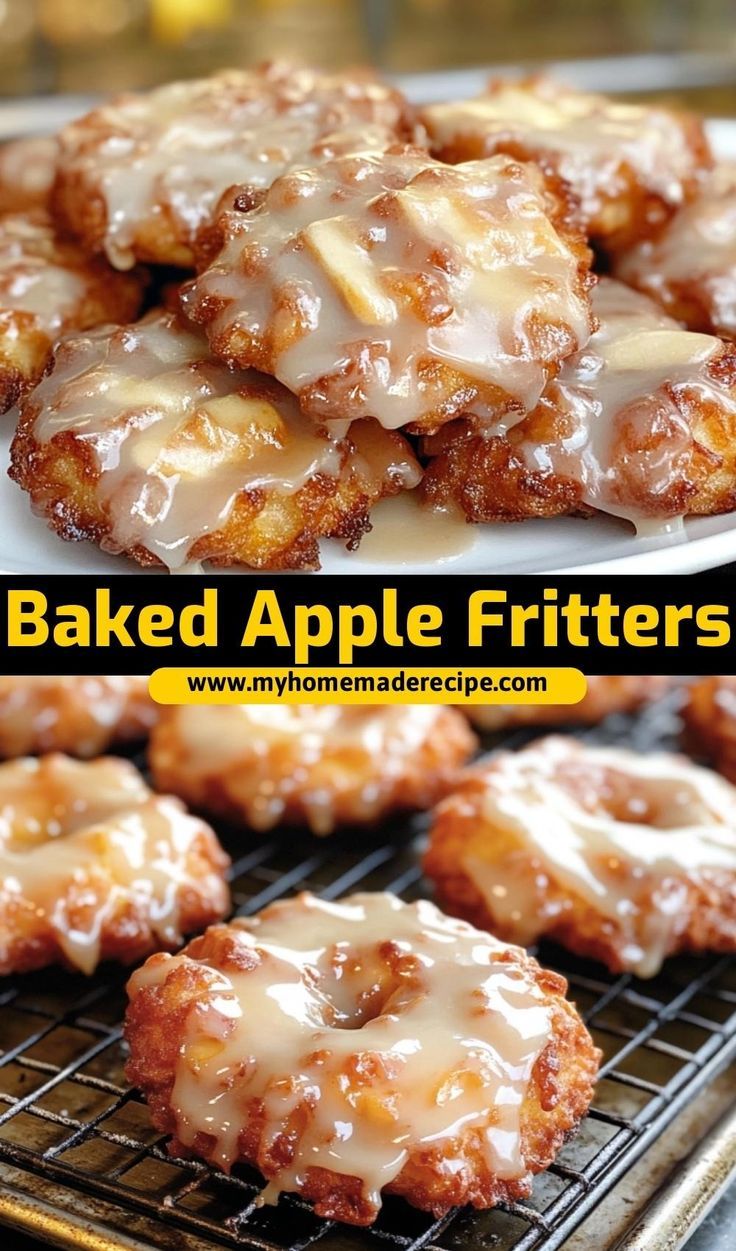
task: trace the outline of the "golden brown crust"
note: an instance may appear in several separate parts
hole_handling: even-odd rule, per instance
[[[683,710],[686,743],[693,754],[707,758],[728,780],[736,783],[736,676],[719,675],[702,678],[688,687],[687,700]]]
[[[522,926],[526,943],[545,937],[554,940],[576,954],[598,960],[616,974],[631,968],[627,955],[630,942],[624,923],[596,908],[556,875],[551,861],[538,859],[509,827],[496,825],[486,814],[484,800],[489,780],[493,779],[502,756],[467,771],[464,781],[437,807],[423,866],[434,885],[437,900],[447,911],[514,943],[520,941]],[[685,952],[731,952],[736,950],[736,874],[724,869],[704,869],[696,881],[683,871],[676,881],[678,896],[677,922],[669,934],[662,956]],[[476,860],[491,877],[494,865],[512,869],[514,879],[523,884],[526,903],[523,919],[505,920],[495,911],[467,864]],[[632,790],[622,792],[620,784],[604,774],[593,779],[598,795],[610,783],[612,790],[603,801],[613,816],[625,820],[635,811],[637,821],[647,822],[647,814],[641,807],[631,808]],[[623,857],[615,867],[607,866],[607,871],[624,893],[632,888],[631,866]],[[648,887],[638,897],[637,906],[642,912],[657,916],[656,887]]]
[[[0,677],[0,758],[6,758],[57,751],[80,757],[93,757],[113,746],[139,741],[146,737],[158,715],[158,709],[149,696],[147,678],[134,676],[24,677]]]
[[[127,555],[144,566],[195,567],[200,561],[272,569],[310,569],[319,567],[319,538],[333,536],[354,547],[368,528],[372,505],[416,482],[421,471],[405,438],[370,421],[355,422],[342,438],[334,438],[302,415],[293,397],[272,378],[230,370],[210,356],[205,341],[170,313],[157,312],[130,326],[67,337],[58,347],[54,369],[24,405],[12,446],[10,476],[30,494],[34,507],[63,539],[91,539],[108,551]],[[110,437],[115,437],[116,458],[108,455]]]
[[[736,322],[731,321],[728,315],[722,316],[715,306],[710,294],[708,280],[702,281],[697,277],[680,281],[671,280],[664,289],[658,284],[649,281],[643,273],[635,282],[632,277],[625,278],[632,286],[658,300],[670,315],[692,331],[713,334],[730,341],[736,340]]]
[[[13,895],[10,899],[0,896],[0,976],[25,973],[58,964],[72,969],[76,967],[60,946],[57,934],[39,912],[34,900]],[[194,879],[199,878],[202,885],[200,889],[190,884],[179,888],[178,899],[183,935],[199,931],[227,911],[229,897],[223,876],[230,860],[222,852],[213,833],[205,828],[188,848],[185,872]],[[99,934],[99,962],[112,961],[128,966],[135,964],[161,945],[161,937],[152,924],[151,912],[139,898],[120,898],[105,916]],[[64,912],[71,927],[88,925],[91,908],[103,907],[113,888],[109,877],[101,870],[76,881],[70,879],[58,897],[58,905]],[[220,878],[219,886],[213,890],[215,876]]]
[[[614,271],[617,277],[656,300],[669,314],[693,331],[713,334],[732,341],[736,339],[736,166],[720,163],[702,183],[696,197],[662,225],[653,237],[623,251],[615,258]]]
[[[375,823],[391,813],[428,809],[446,792],[476,748],[476,739],[463,717],[452,708],[346,707],[334,708],[335,719],[324,729],[319,708],[301,711],[284,709],[290,726],[281,733],[250,718],[249,709],[199,708],[164,708],[150,740],[149,761],[158,788],[178,794],[192,806],[263,830],[277,824],[307,825],[314,833],[325,834],[342,825]],[[302,739],[309,732],[320,739],[305,752]]]
[[[546,1168],[575,1129],[590,1104],[600,1056],[573,1005],[565,999],[566,981],[517,951],[507,953],[517,970],[521,959],[525,974],[538,985],[551,1012],[550,1039],[534,1066],[521,1113],[521,1155],[528,1171],[524,1178],[509,1180],[494,1175],[482,1150],[482,1127],[463,1132],[435,1147],[412,1152],[397,1178],[383,1192],[401,1196],[414,1206],[440,1216],[456,1206],[469,1205],[482,1209],[529,1196],[532,1175]],[[129,1081],[144,1092],[155,1127],[162,1133],[176,1135],[177,1121],[172,1105],[174,1074],[188,1020],[208,982],[198,961],[226,971],[249,972],[241,951],[233,942],[228,927],[213,927],[185,949],[191,960],[177,965],[159,984],[145,987],[132,994],[124,1032],[131,1051],[125,1072]],[[366,1197],[361,1179],[323,1168],[308,1168],[298,1189],[301,1196],[314,1204],[316,1215],[358,1225],[371,1225],[377,1214],[374,1204]],[[268,1179],[289,1161],[300,1132],[299,1113],[295,1116],[291,1135],[272,1135],[261,1100],[250,1100],[242,1109],[243,1126],[237,1141],[238,1158],[257,1167]],[[169,1149],[176,1155],[212,1156],[213,1140],[200,1133],[188,1149],[174,1138]],[[370,1092],[370,1075],[363,1072],[360,1081]],[[346,1081],[355,1080],[355,1073],[346,1072]]]
[[[642,184],[638,172],[627,162],[622,160],[616,171],[617,189],[613,196],[603,191],[595,215],[584,223],[590,238],[612,253],[616,253],[653,234],[670,218],[675,209],[663,196],[647,190]],[[549,151],[509,140],[482,146],[482,152],[470,136],[458,136],[456,142],[442,150],[441,159],[454,163],[503,152],[521,161],[531,161],[550,171],[559,172],[559,162]],[[700,120],[689,116],[684,118],[684,141],[693,153],[697,167],[706,168],[708,149]],[[687,185],[687,195],[693,195],[698,184],[694,173]]]
[[[209,561],[217,567],[241,565],[256,569],[309,571],[320,568],[319,538],[326,537],[343,540],[349,548],[357,547],[363,535],[371,528],[370,511],[377,501],[400,491],[400,482],[373,478],[363,470],[359,453],[374,441],[375,434],[369,422],[359,422],[344,441],[342,476],[315,476],[304,487],[288,495],[266,489],[245,490],[235,499],[225,525],[198,540],[189,551],[189,563]],[[109,551],[126,556],[145,567],[164,568],[163,562],[144,546],[121,547],[113,538],[110,519],[98,496],[99,472],[82,437],[61,433],[48,443],[38,443],[33,434],[34,410],[25,408],[13,441],[10,477],[29,493],[35,510],[61,538],[71,541],[90,540]],[[398,462],[410,455],[406,442],[396,433],[380,431],[382,443],[392,438]],[[358,454],[355,467],[345,469],[355,450]]]
[[[80,241],[81,246],[88,255],[95,256],[104,253],[108,227],[108,213],[104,197],[87,173],[61,167],[58,173],[51,194],[51,207],[55,217],[62,227]],[[169,265],[189,270],[194,266],[193,244],[187,240],[185,231],[168,204],[161,204],[154,215],[138,224],[131,240],[130,255],[136,262],[157,265]],[[122,270],[128,266],[117,264],[115,269]]]
[[[435,509],[458,505],[470,523],[517,521],[532,517],[542,518],[569,515],[592,516],[594,511],[583,503],[581,483],[556,474],[530,469],[525,460],[515,449],[515,444],[545,443],[565,437],[565,420],[543,397],[536,409],[505,436],[492,436],[478,431],[474,423],[461,419],[444,426],[440,432],[423,441],[423,453],[428,458],[420,490],[424,501]]]
[[[731,341],[736,340],[736,321],[732,320],[729,310],[733,305],[733,297],[728,291],[717,302],[713,289],[721,276],[711,274],[701,275],[695,272],[690,277],[663,279],[657,268],[653,250],[657,240],[648,241],[640,246],[644,263],[633,268],[631,252],[623,253],[615,274],[624,281],[655,300],[675,319],[692,331],[717,335]],[[668,222],[661,237],[666,238]],[[727,283],[731,286],[731,280],[724,274]],[[736,292],[736,279],[731,290]]]

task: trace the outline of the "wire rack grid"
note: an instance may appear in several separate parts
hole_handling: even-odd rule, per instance
[[[461,1251],[477,1247],[505,1251],[554,1251],[677,1114],[736,1053],[736,963],[729,958],[671,959],[657,977],[644,983],[628,975],[615,977],[554,947],[542,947],[541,959],[567,976],[571,992],[605,1058],[594,1102],[580,1129],[548,1171],[537,1178],[531,1199],[481,1214],[458,1210],[437,1221],[397,1199],[387,1199],[376,1226],[366,1231],[321,1220],[299,1198],[283,1197],[277,1207],[257,1207],[261,1178],[244,1167],[226,1177],[195,1161],[172,1158],[151,1124],[141,1098],[124,1083],[121,1029],[125,975],[107,967],[89,981],[55,971],[13,981],[0,994],[0,1179],[3,1164],[61,1185],[71,1213],[76,1195],[84,1194],[150,1221],[150,1228],[187,1231],[200,1247],[236,1246],[261,1251],[303,1251],[318,1243],[322,1251],[378,1251],[386,1242],[400,1251]],[[222,829],[223,842],[235,856],[232,878],[236,910],[247,913],[302,888],[335,899],[353,890],[389,889],[410,899],[426,893],[417,856],[425,827],[423,818],[373,834],[317,840],[294,834],[252,842],[242,855],[243,836]],[[635,719],[616,717],[581,735],[590,742],[625,743],[643,750],[674,745],[676,693]],[[529,735],[517,734],[503,744],[521,745]]]

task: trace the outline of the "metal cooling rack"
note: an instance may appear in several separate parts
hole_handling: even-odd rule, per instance
[[[661,974],[650,981],[608,975],[601,967],[545,946],[540,958],[567,976],[572,994],[605,1056],[594,1103],[577,1134],[546,1173],[537,1178],[531,1200],[481,1214],[458,1211],[438,1221],[390,1197],[373,1229],[355,1229],[316,1218],[309,1206],[294,1198],[282,1198],[277,1208],[255,1206],[261,1178],[244,1168],[227,1178],[194,1161],[172,1159],[150,1124],[144,1104],[124,1083],[121,1032],[125,974],[107,968],[90,981],[53,971],[11,982],[0,994],[0,1176],[16,1199],[0,1198],[0,1217],[67,1246],[110,1247],[134,1238],[128,1245],[209,1248],[234,1245],[260,1251],[303,1251],[317,1243],[321,1251],[379,1251],[386,1243],[400,1251],[458,1251],[485,1247],[500,1251],[554,1251],[678,1114],[736,1053],[736,962],[728,958],[670,960]],[[236,910],[248,913],[303,887],[333,899],[353,890],[390,889],[410,899],[423,893],[418,856],[425,820],[421,818],[371,835],[336,837],[321,841],[290,834],[253,844],[250,836],[222,830],[223,841],[236,858],[232,874]],[[580,735],[590,742],[627,744],[642,749],[676,746],[675,694],[635,719],[618,717]],[[531,735],[515,733],[505,744],[521,745]],[[43,1219],[34,1209],[43,1202]]]

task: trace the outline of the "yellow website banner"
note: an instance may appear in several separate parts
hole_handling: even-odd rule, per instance
[[[586,693],[587,683],[584,674],[575,668],[517,669],[439,667],[435,668],[284,667],[278,668],[205,669],[161,668],[154,672],[148,684],[152,698],[160,704],[244,704],[248,703],[387,704],[577,704]]]

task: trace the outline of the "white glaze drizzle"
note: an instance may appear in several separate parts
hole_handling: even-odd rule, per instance
[[[656,974],[674,938],[688,920],[683,905],[689,883],[698,883],[708,871],[736,872],[736,790],[716,774],[668,754],[637,755],[626,750],[589,748],[553,736],[522,751],[498,756],[487,773],[479,820],[511,833],[534,864],[521,863],[512,855],[485,861],[481,844],[464,858],[462,865],[488,903],[492,917],[512,928],[518,941],[531,942],[543,931],[560,906],[553,900],[541,914],[535,884],[547,875],[621,929],[621,964],[643,977]],[[613,816],[606,802],[618,805]]]
[[[375,481],[414,486],[420,473],[407,448],[403,458],[395,443],[373,444],[370,464],[365,464],[338,430],[327,434],[301,413],[295,399],[271,380],[250,371],[234,371],[212,358],[203,338],[177,321],[172,313],[154,313],[136,324],[113,330],[109,327],[65,339],[58,349],[55,368],[33,393],[34,435],[42,444],[68,431],[91,451],[100,477],[96,488],[108,512],[112,534],[106,545],[115,552],[142,545],[173,571],[191,567],[190,554],[198,539],[223,527],[240,492],[265,490],[293,494],[318,474],[337,479],[353,467],[369,469]]]
[[[335,827],[335,790],[341,791],[344,769],[351,786],[363,779],[354,801],[355,819],[368,822],[381,814],[387,793],[391,792],[407,764],[430,736],[443,710],[437,706],[257,705],[218,706],[194,705],[167,710],[166,719],[176,730],[177,741],[185,755],[178,765],[189,779],[216,777],[221,770],[241,766],[234,785],[239,800],[247,807],[249,820],[257,828],[270,828],[282,818],[290,800],[297,796],[314,833],[327,834]]]
[[[291,1162],[272,1174],[262,1199],[274,1203],[281,1192],[299,1188],[309,1167],[323,1167],[361,1180],[364,1197],[378,1210],[383,1188],[395,1180],[410,1155],[472,1132],[485,1163],[499,1178],[519,1178],[527,1172],[520,1141],[520,1112],[535,1063],[550,1038],[550,1008],[522,962],[499,959],[511,949],[460,921],[449,919],[428,902],[409,905],[390,895],[362,894],[335,905],[307,895],[230,929],[237,941],[260,958],[257,968],[245,974],[203,965],[208,983],[186,1023],[171,1098],[178,1140],[189,1146],[200,1132],[215,1140],[211,1159],[227,1171],[239,1157],[238,1141],[247,1102],[262,1099],[266,1114],[265,1143],[272,1143],[296,1108],[311,1104]],[[162,983],[175,966],[192,962],[183,955],[147,964],[130,981],[131,998],[146,986]],[[357,1076],[361,1056],[374,1075],[367,1084]],[[395,973],[397,957],[404,962],[402,973]]]
[[[474,99],[430,106],[421,113],[433,148],[440,151],[459,139],[476,139],[479,155],[492,151],[494,143],[516,142],[533,152],[554,153],[560,175],[574,188],[588,220],[600,209],[602,197],[625,196],[628,186],[618,167],[624,162],[648,188],[675,206],[683,201],[683,183],[693,178],[696,165],[678,116],[668,110],[611,100],[604,96],[576,91],[544,78],[530,83],[498,82],[491,84],[488,94]]]
[[[13,934],[12,908],[17,900],[33,904],[40,927],[49,926],[70,964],[90,974],[99,961],[103,927],[128,900],[143,910],[159,944],[176,947],[184,940],[180,928],[180,895],[188,888],[200,893],[207,888],[207,879],[190,877],[187,856],[193,842],[206,827],[185,811],[175,798],[153,795],[133,765],[110,757],[83,764],[58,754],[36,759],[27,758],[0,765],[0,905],[4,914],[9,908],[12,916],[0,926],[0,955]],[[209,886],[214,898],[222,897],[222,875],[213,870]]]
[[[235,183],[263,189],[291,165],[317,160],[334,151],[386,147],[397,139],[404,105],[397,93],[376,80],[328,74],[277,64],[264,70],[226,71],[202,80],[169,83],[146,94],[122,96],[61,131],[62,168],[100,188],[107,210],[105,248],[111,262],[119,268],[129,268],[135,260],[131,245],[141,224],[167,209],[189,242],[208,219],[220,196]]]
[[[443,364],[474,384],[497,386],[513,408],[530,409],[539,398],[549,365],[587,341],[590,327],[588,301],[578,290],[578,261],[548,218],[541,175],[504,157],[452,167],[433,162],[425,153],[414,151],[345,158],[280,178],[254,212],[225,214],[225,245],[218,259],[183,293],[184,306],[196,316],[203,299],[224,300],[224,307],[209,330],[214,338],[236,327],[254,338],[274,339],[273,373],[297,395],[317,382],[329,395],[319,414],[334,418],[337,393],[354,416],[371,415],[389,429],[420,419],[426,410],[447,400],[426,372]],[[564,335],[549,336],[543,349],[534,341],[540,322],[560,327]],[[242,262],[245,248],[256,261],[249,271]],[[472,401],[472,412],[487,416],[482,404]],[[295,333],[290,332],[295,303],[298,308]],[[290,326],[282,341],[278,338],[284,321]]]
[[[478,537],[478,528],[470,525],[458,508],[436,509],[423,505],[416,492],[403,492],[397,496],[380,502],[371,512],[371,530],[364,538],[356,555],[357,561],[388,565],[422,565],[435,567],[465,555],[473,548]]]
[[[569,426],[564,436],[554,442],[518,441],[514,447],[533,471],[570,478],[581,485],[583,501],[597,510],[629,520],[637,526],[659,516],[657,500],[686,474],[694,436],[690,420],[679,408],[668,389],[688,388],[700,400],[730,415],[736,414],[736,398],[726,385],[708,374],[708,364],[723,346],[715,336],[687,332],[652,300],[610,279],[601,279],[593,292],[593,307],[601,326],[584,349],[565,362],[557,379],[550,383],[546,396],[550,406],[563,414]],[[643,442],[666,421],[669,435],[635,457],[621,450],[626,429]],[[629,479],[644,486],[649,505],[643,509],[629,485]]]

